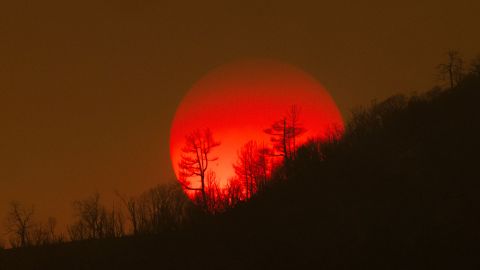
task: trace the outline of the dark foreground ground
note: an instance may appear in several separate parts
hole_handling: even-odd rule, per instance
[[[279,269],[480,269],[480,178],[478,173],[480,149],[480,115],[479,108],[480,78],[471,75],[453,90],[433,91],[426,94],[409,98],[396,96],[355,114],[348,131],[340,142],[322,145],[320,154],[317,144],[311,143],[299,150],[298,158],[287,170],[288,180],[278,183],[251,201],[223,215],[200,221],[192,229],[160,235],[68,243],[61,245],[0,251],[0,269]]]

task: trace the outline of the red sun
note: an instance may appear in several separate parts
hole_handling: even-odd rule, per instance
[[[220,145],[212,149],[211,155],[219,158],[209,164],[208,170],[215,172],[216,178],[220,186],[224,186],[228,180],[235,177],[234,165],[238,158],[238,153],[242,146],[249,141],[253,140],[262,145],[271,146],[270,137],[264,130],[283,117],[288,110],[294,105],[300,108],[299,120],[306,131],[298,140],[298,145],[313,137],[325,138],[333,128],[337,130],[343,130],[344,124],[340,113],[335,103],[325,88],[310,75],[296,67],[275,61],[264,60],[236,62],[216,68],[198,81],[189,91],[183,99],[177,110],[171,127],[170,152],[173,167],[177,177],[181,177],[179,163],[182,158],[182,150],[186,142],[186,136],[195,130],[209,128],[215,140],[219,141]],[[197,183],[194,177],[192,176],[191,183]]]

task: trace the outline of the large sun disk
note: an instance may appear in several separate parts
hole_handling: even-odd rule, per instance
[[[222,186],[236,176],[233,166],[237,160],[239,149],[246,143],[251,140],[262,146],[271,147],[270,137],[263,131],[274,122],[282,118],[292,105],[296,105],[300,110],[299,118],[301,124],[307,131],[298,139],[298,145],[313,137],[325,137],[332,129],[343,130],[343,121],[340,113],[335,103],[323,86],[310,76],[296,67],[273,61],[243,61],[219,67],[200,79],[189,91],[183,99],[176,112],[171,129],[170,148],[172,164],[177,177],[181,177],[179,165],[186,135],[197,129],[210,129],[214,138],[220,142],[219,146],[212,149],[211,156],[219,158],[209,165],[209,170],[214,172],[217,180]],[[193,177],[190,182],[196,182]]]

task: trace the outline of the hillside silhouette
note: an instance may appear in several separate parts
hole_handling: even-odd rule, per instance
[[[355,111],[342,137],[320,142],[313,139],[298,149],[296,158],[276,171],[267,187],[236,207],[221,214],[211,215],[198,211],[193,211],[191,222],[182,229],[120,238],[76,241],[45,246],[0,250],[0,269],[143,269],[154,268],[177,269],[193,268],[200,269],[389,269],[479,269],[478,246],[480,238],[480,187],[478,171],[480,127],[478,105],[480,98],[480,75],[472,73],[447,89],[436,88],[423,94],[407,96],[397,95]]]

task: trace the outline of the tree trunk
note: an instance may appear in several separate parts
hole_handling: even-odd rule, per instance
[[[451,89],[455,88],[454,87],[454,83],[453,72],[452,68],[453,70],[453,66],[451,65],[449,69],[449,73],[450,81]]]
[[[204,172],[201,176],[201,188],[202,198],[204,206],[204,209],[207,210],[208,210],[207,203],[207,198],[205,190],[205,177]]]
[[[287,137],[286,124],[286,120],[284,117],[283,126],[283,148],[285,160],[288,160],[289,156],[288,158],[287,143]]]

